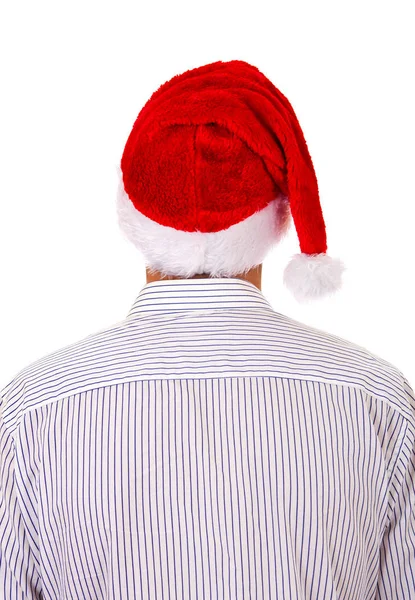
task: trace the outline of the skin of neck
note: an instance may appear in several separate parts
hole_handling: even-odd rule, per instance
[[[261,290],[262,263],[243,274],[235,275],[234,277],[251,283]],[[163,276],[158,272],[150,273],[147,267],[146,269],[146,283],[150,283],[155,281],[166,280],[180,280],[185,278],[173,276]],[[191,277],[187,279],[196,279],[209,278],[209,274],[198,274]]]

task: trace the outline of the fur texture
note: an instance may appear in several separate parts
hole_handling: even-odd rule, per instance
[[[314,255],[298,254],[294,255],[285,269],[283,279],[286,286],[298,301],[302,303],[319,298],[333,293],[340,289],[341,285],[341,275],[345,268],[341,260],[330,257],[323,253]]]
[[[258,68],[244,61],[234,60],[226,62],[219,61],[193,69],[172,78],[155,91],[140,112],[129,135],[121,160],[124,188],[135,208],[154,222],[184,232],[214,233],[230,229],[236,223],[241,223],[257,211],[264,209],[282,192],[289,200],[290,210],[299,238],[301,251],[306,254],[323,253],[327,250],[325,225],[320,204],[318,186],[313,164],[303,132],[290,102]],[[260,249],[268,245],[269,233],[258,230],[255,240],[259,245],[258,250],[247,250],[247,254],[264,256]],[[189,258],[192,270],[202,263],[209,264],[208,248],[199,248],[195,257]],[[242,257],[237,242],[232,242],[233,254]],[[229,267],[233,260],[230,256]]]
[[[148,218],[137,210],[125,192],[120,171],[116,207],[119,226],[125,238],[131,242],[143,255],[146,267],[152,272],[159,271],[163,276],[172,275],[187,278],[197,274],[207,273],[212,277],[231,277],[245,272],[262,263],[271,248],[285,236],[290,227],[291,217],[288,200],[282,194],[263,209],[256,212],[244,220],[224,230],[209,233],[180,231],[172,227],[162,225]]]

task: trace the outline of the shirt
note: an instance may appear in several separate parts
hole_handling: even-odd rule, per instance
[[[415,395],[406,378],[396,367],[360,346],[276,312],[258,288],[242,279],[211,278],[195,280],[162,280],[144,285],[125,319],[24,367],[1,392],[0,458],[0,597],[7,599],[160,599],[409,600],[415,597]]]

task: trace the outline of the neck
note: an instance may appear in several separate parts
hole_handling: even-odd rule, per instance
[[[235,275],[234,277],[251,283],[261,290],[262,262],[261,264],[253,268],[249,271],[247,273]],[[155,281],[164,280],[179,280],[184,278],[173,276],[162,276],[160,272],[154,271],[151,274],[146,267],[146,276],[147,280],[146,283],[150,283]],[[210,278],[208,274],[198,274],[191,277],[187,279],[197,279]]]

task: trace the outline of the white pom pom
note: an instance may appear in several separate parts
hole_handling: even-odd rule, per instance
[[[340,289],[342,284],[341,277],[345,267],[341,260],[332,258],[323,253],[310,255],[304,254],[297,254],[293,256],[285,270],[283,279],[286,286],[299,302],[305,302],[319,298],[333,293]]]

